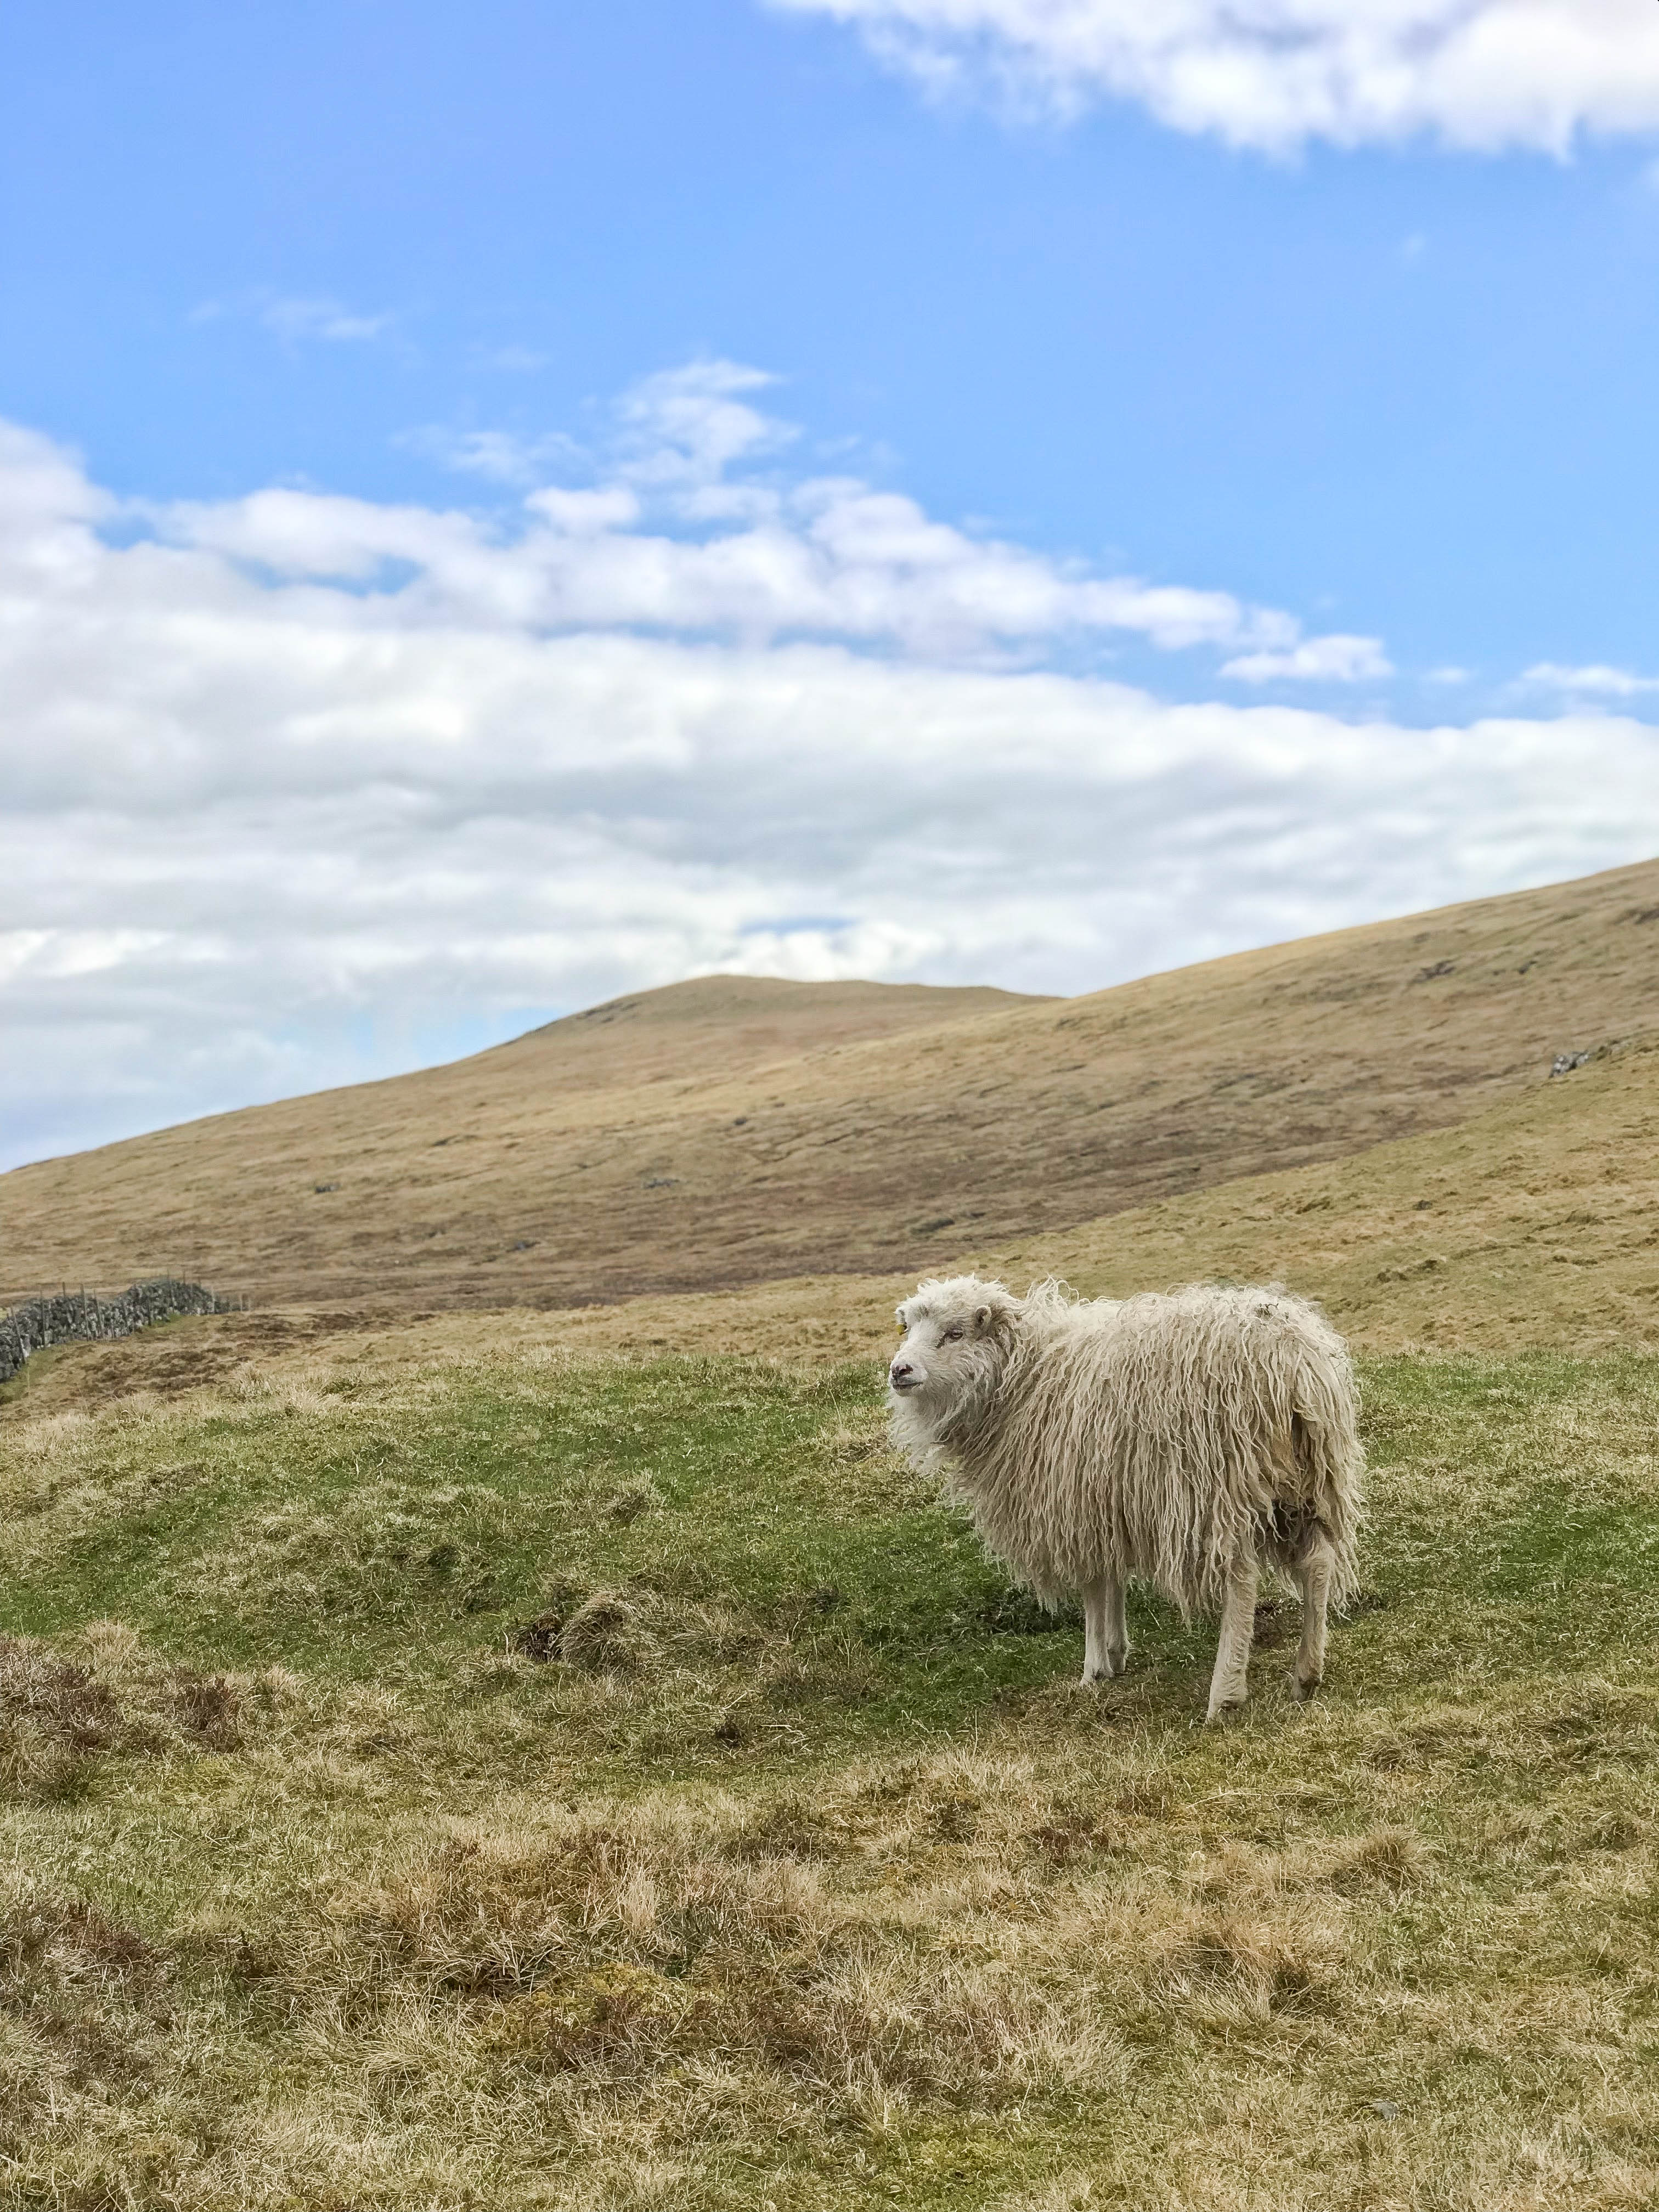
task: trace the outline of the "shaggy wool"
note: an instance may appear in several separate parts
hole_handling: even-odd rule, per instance
[[[894,1441],[920,1465],[942,1467],[990,1551],[1049,1604],[1109,1575],[1149,1579],[1186,1613],[1219,1607],[1231,1563],[1242,1555],[1289,1571],[1323,1532],[1336,1555],[1331,1596],[1338,1604],[1353,1593],[1364,1470],[1356,1382],[1345,1343],[1314,1305],[1281,1289],[1200,1285],[1120,1300],[1079,1300],[1052,1279],[1016,1298],[1002,1285],[970,1277],[926,1282],[897,1310],[907,1334],[895,1368],[909,1359],[924,1378],[908,1391],[889,1387]]]

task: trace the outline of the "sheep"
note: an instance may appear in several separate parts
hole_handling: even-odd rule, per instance
[[[1129,1652],[1123,1591],[1127,1577],[1149,1579],[1182,1610],[1220,1613],[1220,1632],[1206,1717],[1212,1725],[1245,1701],[1259,1576],[1265,1566],[1288,1574],[1301,1592],[1301,1639],[1291,1674],[1293,1696],[1311,1698],[1323,1680],[1328,1609],[1352,1595],[1364,1469],[1356,1386],[1346,1345],[1314,1306],[1281,1289],[1200,1285],[1120,1300],[1080,1300],[1052,1279],[1017,1298],[1002,1284],[970,1276],[924,1282],[896,1310],[904,1337],[889,1367],[889,1419],[895,1443],[919,1468],[944,1467],[988,1549],[1051,1607],[1068,1591],[1081,1592],[1085,1624],[1085,1685],[1121,1674]]]

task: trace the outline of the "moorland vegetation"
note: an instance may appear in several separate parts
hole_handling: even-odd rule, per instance
[[[847,2205],[1601,2208],[1651,2203],[1659,2182],[1655,1874],[1659,1865],[1659,1362],[1651,1356],[1373,1357],[1363,1370],[1374,1504],[1364,1583],[1322,1699],[1297,1707],[1279,1679],[1296,1633],[1288,1596],[1262,1607],[1253,1706],[1226,1734],[1199,1729],[1210,1638],[1139,1595],[1131,1673],[1103,1692],[1078,1690],[1079,1624],[1041,1613],[888,1450],[868,1364],[733,1358],[593,1358],[531,1345],[432,1361],[308,1352],[192,1394],[7,1415],[4,1556],[5,1990],[0,2144],[11,2202],[52,2205],[812,2208]]]
[[[887,1443],[878,1387],[895,1297],[939,1252],[868,1278],[823,1274],[578,1309],[424,1311],[339,1299],[184,1320],[125,1340],[42,1352],[0,1396],[0,2200],[21,2206],[820,2212],[853,2203],[1019,2212],[1606,2212],[1659,2202],[1659,1068],[1639,992],[1605,986],[1608,1051],[1562,1077],[1498,1082],[1411,1134],[1000,1239],[969,1227],[954,1250],[1017,1283],[1052,1268],[1094,1294],[1210,1275],[1280,1276],[1320,1297],[1358,1350],[1370,1502],[1358,1587],[1318,1700],[1291,1699],[1295,1599],[1263,1592],[1251,1706],[1224,1731],[1200,1727],[1212,1633],[1138,1591],[1129,1673],[1080,1691],[1081,1622],[1036,1607]],[[1607,945],[1639,941],[1610,908]]]
[[[600,1006],[444,1068],[210,1119],[0,1175],[0,1297],[12,1303],[46,1289],[179,1274],[258,1304],[370,1304],[383,1311],[556,1304],[740,1285],[810,1273],[938,1272],[938,1264],[1253,1176],[1344,1158],[1389,1140],[1449,1127],[1547,1083],[1555,1059],[1609,1046],[1650,1025],[1659,999],[1659,861],[1248,953],[1066,1000],[1022,999],[1006,993],[712,976]]]

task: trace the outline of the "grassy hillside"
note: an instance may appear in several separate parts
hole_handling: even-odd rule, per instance
[[[46,1391],[0,1409],[0,1748],[9,1871],[0,1877],[0,2144],[5,2201],[21,2205],[707,2212],[825,2212],[850,2204],[1189,2212],[1607,2212],[1659,2199],[1659,2037],[1653,2021],[1658,1847],[1659,1360],[1374,1358],[1364,1375],[1376,1501],[1361,1607],[1335,1638],[1328,1696],[1303,1711],[1283,1692],[1292,1621],[1281,1599],[1265,1607],[1252,1711],[1230,1732],[1200,1730],[1209,1639],[1143,1601],[1131,1675],[1103,1695],[1073,1690],[1079,1633],[1036,1613],[880,1442],[871,1369],[722,1358],[589,1359],[530,1345],[422,1363],[404,1344],[377,1360],[311,1352],[305,1375],[53,1413]]]
[[[970,1251],[993,1251],[1238,1178],[1346,1158],[1379,1142],[1453,1126],[1545,1084],[1555,1053],[1597,1046],[1652,1025],[1659,1002],[1659,862],[1238,957],[1071,1000],[713,979],[603,1007],[451,1068],[208,1121],[0,1176],[0,1292],[15,1296],[63,1279],[109,1285],[167,1266],[265,1301],[339,1302],[389,1309],[580,1303],[635,1292],[719,1288],[805,1273],[909,1271]]]
[[[1041,1614],[884,1444],[876,1398],[893,1296],[919,1272],[817,1277],[581,1310],[412,1315],[342,1303],[216,1316],[40,1357],[0,1400],[0,2203],[258,2212],[836,2212],[848,2204],[996,2212],[1609,2212],[1659,2203],[1659,1041],[1640,1036],[1569,1074],[1513,1090],[1447,1127],[983,1249],[985,1264],[1112,1291],[1206,1273],[1283,1277],[1322,1296],[1360,1345],[1373,1499],[1360,1602],[1334,1635],[1327,1694],[1306,1709],[1285,1694],[1294,1608],[1268,1594],[1246,1718],[1201,1730],[1212,1637],[1139,1595],[1130,1675],[1082,1693],[1079,1624]]]
[[[1353,1341],[1370,1350],[1593,1351],[1659,1346],[1659,1038],[1637,1038],[1627,1047],[1490,1108],[1451,1129],[1381,1146],[1347,1160],[1244,1180],[968,1257],[1017,1285],[1053,1271],[1090,1294],[1120,1294],[1202,1277],[1282,1280],[1320,1298]],[[410,1317],[350,1307],[263,1310],[179,1323],[127,1340],[39,1355],[9,1391],[46,1411],[110,1404],[136,1392],[170,1395],[251,1370],[271,1377],[302,1374],[320,1350],[385,1373],[408,1361],[472,1358],[482,1342],[515,1351],[556,1346],[586,1354],[733,1353],[817,1364],[882,1354],[891,1341],[891,1308],[934,1255],[898,1274],[798,1278],[737,1291],[634,1300],[618,1307]]]
[[[775,1066],[931,1030],[994,1008],[1048,1003],[996,990],[716,976],[608,1002],[471,1058],[416,1074],[216,1117],[0,1176],[0,1297],[60,1279],[151,1272],[154,1254],[174,1253],[198,1273],[263,1294],[373,1296],[383,1302],[493,1303],[500,1285],[603,1265],[608,1215],[620,1188],[651,1218],[676,1182],[662,1172],[661,1142],[708,1098]],[[586,1261],[578,1249],[578,1219],[594,1241]]]

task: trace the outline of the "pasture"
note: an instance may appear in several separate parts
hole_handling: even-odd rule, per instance
[[[1374,1355],[1363,1366],[1373,1500],[1360,1604],[1334,1636],[1326,1694],[1298,1710],[1284,1692],[1295,1608],[1279,1594],[1263,1607],[1249,1714],[1221,1733],[1200,1729],[1212,1635],[1136,1596],[1131,1674],[1100,1692],[1078,1691],[1079,1623],[1043,1615],[988,1565],[963,1523],[887,1451],[870,1360],[575,1351],[482,1316],[442,1344],[346,1336],[231,1364],[207,1388],[99,1395],[114,1346],[41,1367],[0,1411],[5,2004],[0,2020],[0,2200],[23,2206],[741,2212],[870,2205],[1165,2212],[1589,2212],[1659,2200],[1659,1358]],[[202,1347],[244,1341],[230,1317],[180,1326]]]

